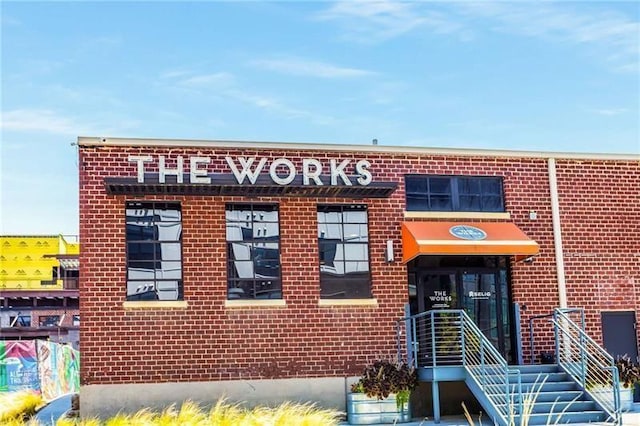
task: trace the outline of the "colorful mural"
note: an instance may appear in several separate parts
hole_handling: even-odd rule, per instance
[[[68,346],[52,342],[37,340],[39,341],[0,341],[0,392],[15,391],[25,389],[32,389],[40,392],[45,400],[50,400],[62,395],[79,391],[79,352]]]

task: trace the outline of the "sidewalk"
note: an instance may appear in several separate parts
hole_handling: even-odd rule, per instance
[[[65,413],[71,409],[71,404],[72,394],[66,394],[52,401],[47,405],[35,414],[34,418],[36,419],[41,426],[55,426],[57,420]]]
[[[440,423],[436,423],[431,419],[426,419],[419,421],[414,421],[407,423],[396,424],[399,426],[432,426],[436,425],[441,426],[469,426],[469,424],[464,416],[443,416]],[[640,426],[640,412],[631,412],[622,414],[623,419],[622,426]],[[488,419],[483,419],[481,424],[478,420],[476,416],[471,418],[475,421],[475,426],[492,426],[492,422]],[[591,426],[604,425],[611,426],[613,423],[572,423],[571,426]],[[392,424],[378,424],[376,425],[368,425],[371,426],[389,426]],[[342,426],[346,426],[349,424],[345,422],[340,424]]]

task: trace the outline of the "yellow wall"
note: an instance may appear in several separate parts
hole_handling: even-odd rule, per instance
[[[53,277],[53,268],[60,265],[58,260],[53,257],[45,257],[45,255],[72,254],[79,254],[79,244],[67,242],[61,235],[47,236],[0,236],[0,290],[10,289],[17,290],[54,290],[63,288],[62,280],[58,280],[54,285],[42,285],[42,281],[51,281]]]

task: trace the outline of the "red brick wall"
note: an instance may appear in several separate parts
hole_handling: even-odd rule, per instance
[[[395,321],[402,316],[408,293],[406,267],[397,261],[388,265],[384,260],[385,242],[392,238],[398,260],[401,252],[400,230],[404,207],[404,173],[427,173],[504,176],[506,206],[516,224],[540,245],[540,254],[532,264],[512,264],[513,293],[515,301],[528,305],[523,317],[523,327],[527,324],[528,316],[548,312],[558,303],[546,159],[421,156],[405,154],[306,152],[259,150],[216,150],[209,149],[82,147],[80,153],[81,332],[83,359],[81,370],[82,383],[87,384],[333,376],[356,374],[368,360],[395,355]],[[188,303],[188,309],[125,310],[125,236],[124,213],[126,197],[106,195],[103,181],[105,177],[136,177],[136,165],[127,161],[128,155],[153,155],[155,162],[147,167],[147,172],[157,172],[158,155],[165,155],[171,168],[176,155],[212,157],[209,172],[229,172],[224,156],[287,157],[301,170],[301,158],[331,159],[365,159],[370,160],[374,181],[398,181],[400,187],[390,198],[365,200],[369,208],[370,247],[373,294],[378,300],[378,307],[319,307],[319,273],[317,248],[316,207],[318,203],[350,203],[349,199],[281,198],[260,198],[280,205],[282,284],[286,308],[225,308],[226,288],[225,202],[248,201],[240,197],[149,196],[143,198],[181,201],[183,211],[183,268],[184,298]],[[626,263],[624,275],[638,281],[637,264]],[[637,184],[638,170],[627,164],[630,174],[624,185]],[[581,274],[571,286],[587,283]],[[531,210],[538,212],[537,220],[528,219]]]
[[[588,333],[601,341],[601,311],[623,310],[636,312],[637,329],[640,329],[640,234],[640,162],[630,162],[558,161],[558,188],[560,204],[568,301],[569,306],[580,306],[585,308]]]

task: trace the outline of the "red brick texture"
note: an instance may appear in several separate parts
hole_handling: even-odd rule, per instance
[[[513,301],[528,305],[521,321],[525,333],[529,316],[550,312],[558,303],[547,159],[439,156],[408,154],[313,151],[281,151],[255,149],[80,147],[80,261],[82,384],[93,384],[337,376],[354,375],[371,359],[396,356],[395,321],[403,315],[403,308],[408,299],[407,270],[400,262],[386,263],[383,256],[387,239],[393,240],[397,260],[401,254],[400,226],[404,218],[404,174],[410,173],[503,176],[506,206],[513,222],[540,245],[540,254],[532,264],[513,263],[511,276]],[[224,156],[266,157],[290,159],[300,171],[303,158],[315,158],[327,164],[330,159],[369,160],[374,181],[396,181],[400,186],[389,199],[356,200],[368,204],[369,216],[372,292],[379,306],[320,307],[316,204],[355,202],[349,199],[303,198],[259,198],[191,196],[148,196],[135,199],[180,201],[183,209],[183,278],[186,309],[123,310],[126,291],[125,258],[125,202],[133,198],[106,194],[104,177],[136,177],[136,165],[128,161],[128,155],[152,155],[155,161],[147,166],[147,172],[157,172],[158,155],[166,155],[169,167],[174,167],[176,155],[184,156],[186,169],[189,156],[210,156],[209,172],[230,173]],[[640,283],[640,225],[638,192],[640,175],[636,162],[611,161],[585,162],[558,160],[558,172],[563,236],[566,252],[567,285],[570,305],[587,307],[589,331],[600,340],[599,311],[610,309],[639,310]],[[227,289],[226,273],[225,202],[264,201],[280,205],[282,284],[286,308],[225,308]],[[529,211],[537,211],[537,220],[530,220]],[[538,337],[550,339],[550,334],[542,332]]]

